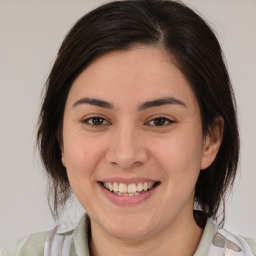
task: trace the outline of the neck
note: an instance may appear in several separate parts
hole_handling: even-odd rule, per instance
[[[180,216],[169,226],[157,233],[149,237],[140,240],[128,241],[119,239],[109,235],[105,232],[95,223],[91,221],[91,232],[90,251],[92,256],[101,256],[105,255],[118,256],[134,255],[139,256],[145,255],[149,256],[162,255],[171,255],[190,256],[194,254],[197,248],[201,238],[203,230],[197,225],[193,217],[193,213],[188,219]]]

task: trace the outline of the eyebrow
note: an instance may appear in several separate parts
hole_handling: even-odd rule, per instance
[[[73,104],[72,107],[75,107],[82,104],[87,104],[100,107],[103,108],[113,109],[114,107],[114,105],[110,103],[103,100],[92,98],[82,98],[80,99]]]
[[[167,98],[163,98],[150,101],[148,101],[140,105],[138,109],[141,110],[139,111],[145,110],[149,108],[161,106],[168,105],[179,105],[185,107],[186,107],[186,104],[180,100],[173,97],[169,97]]]
[[[138,107],[138,110],[141,111],[154,107],[162,106],[167,105],[179,105],[185,107],[186,107],[186,104],[182,101],[173,97],[169,97],[167,98],[162,98],[150,101],[147,101],[142,104]],[[92,98],[81,98],[72,105],[72,107],[75,107],[79,105],[86,104],[87,104],[100,107],[102,108],[113,109],[114,107],[115,106],[111,103],[100,99]]]

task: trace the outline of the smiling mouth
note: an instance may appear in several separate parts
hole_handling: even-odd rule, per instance
[[[141,182],[137,184],[134,183],[128,184],[113,182],[99,182],[101,186],[102,186],[107,190],[116,195],[121,196],[138,196],[151,190],[157,186],[160,185],[160,182]]]

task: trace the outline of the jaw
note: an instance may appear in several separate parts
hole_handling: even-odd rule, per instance
[[[121,237],[124,239],[138,239],[148,237],[153,233],[161,232],[161,230],[175,229],[179,229],[180,222],[187,223],[193,221],[193,192],[185,202],[181,202],[176,199],[178,198],[168,198],[166,197],[169,193],[164,185],[161,183],[151,190],[145,193],[153,193],[148,198],[144,199],[140,202],[136,202],[136,198],[140,198],[140,196],[120,196],[110,192],[104,186],[99,184],[98,187],[101,192],[101,196],[97,198],[100,203],[94,204],[94,212],[88,212],[88,213],[92,220],[106,232],[108,232],[115,237]],[[107,197],[115,197],[114,202]],[[97,209],[103,209],[99,212]],[[108,192],[108,196],[104,194]],[[184,219],[188,219],[188,221],[184,221]]]

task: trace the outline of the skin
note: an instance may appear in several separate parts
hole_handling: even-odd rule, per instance
[[[198,227],[193,217],[194,189],[200,170],[208,167],[214,160],[221,142],[221,124],[212,129],[203,137],[199,105],[188,82],[180,71],[174,64],[171,57],[165,50],[155,47],[141,46],[127,50],[108,53],[98,58],[83,71],[74,82],[69,93],[64,111],[62,157],[62,161],[67,170],[68,176],[73,192],[90,217],[91,221],[91,230],[90,249],[92,255],[174,255],[192,255],[196,250],[202,234],[202,229]],[[105,196],[98,182],[109,177],[134,178],[145,178],[161,182],[149,198],[138,204],[121,206],[114,203]],[[185,104],[167,104],[142,109],[137,109],[145,102],[169,97],[173,97]],[[94,98],[106,101],[114,105],[111,109],[84,103],[76,103],[82,98]],[[93,126],[88,123],[93,116],[103,117],[103,122]],[[159,117],[165,117],[164,121],[159,126]]]

